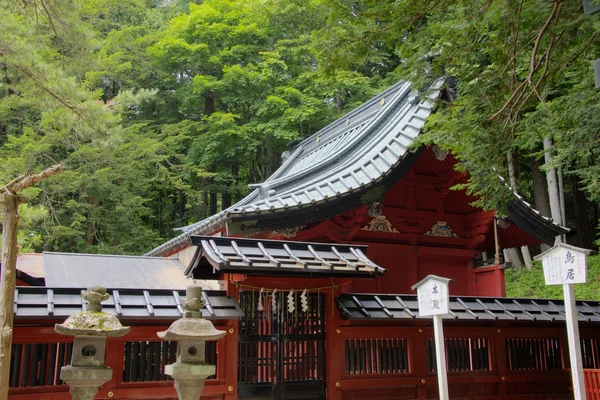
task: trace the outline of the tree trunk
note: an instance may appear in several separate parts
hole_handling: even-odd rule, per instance
[[[232,199],[230,190],[227,187],[224,192],[222,194],[222,208],[223,210],[228,208],[230,207],[232,203]]]
[[[337,93],[335,97],[336,101],[336,105],[337,111],[338,113],[342,113],[344,109],[344,102],[340,93]]]
[[[2,279],[0,283],[0,399],[4,400],[8,397],[14,314],[14,294],[16,283],[16,259],[18,251],[17,235],[18,219],[18,205],[23,202],[24,198],[15,194],[20,191],[55,174],[62,172],[65,168],[64,163],[59,163],[39,173],[20,176],[0,188],[0,206],[3,212],[2,216],[3,221],[2,255],[0,260],[2,268]]]
[[[518,192],[518,186],[516,172],[516,161],[514,156],[513,158],[513,153],[510,149],[507,153],[507,161],[509,174],[510,184],[513,191]],[[528,268],[532,268],[532,261],[528,246],[521,246],[521,252],[525,266]],[[518,249],[511,249],[511,258],[514,259],[513,264],[515,265],[520,264],[520,257],[518,253]],[[518,260],[518,263],[515,261]]]
[[[239,162],[235,160],[232,164],[231,171],[234,178],[234,182],[235,188],[231,192],[234,203],[238,201],[240,196],[240,192],[237,190],[237,186],[239,182]]]
[[[210,192],[210,214],[211,216],[216,214],[217,212],[217,205],[218,207],[217,200],[217,193],[215,192]]]
[[[2,257],[2,278],[0,290],[0,399],[7,399],[8,397],[12,343],[14,312],[14,295],[16,283],[16,261],[18,248],[17,243],[18,210],[19,204],[23,201],[20,196],[12,194],[0,194],[0,201],[3,211]]]
[[[204,114],[204,116],[208,116],[212,115],[215,111],[215,104],[214,93],[211,91],[207,91],[205,95]]]
[[[547,170],[546,174],[551,214],[553,221],[558,224],[562,224],[563,219],[561,211],[561,204],[559,191],[558,178],[557,172],[555,168],[552,168]],[[549,163],[553,160],[550,152],[552,148],[552,138],[546,137],[543,142],[545,153],[545,162]],[[562,236],[557,236],[555,243],[561,243],[563,240]]]
[[[593,248],[593,241],[590,232],[590,226],[588,216],[588,203],[584,193],[579,188],[577,176],[573,175],[570,178],[572,191],[574,199],[574,210],[577,234],[577,245],[584,248],[591,249]]]
[[[551,212],[549,204],[548,189],[546,177],[540,169],[543,163],[538,159],[531,159],[532,182],[535,208],[545,217],[551,217]],[[543,243],[540,246],[542,253],[551,247]]]

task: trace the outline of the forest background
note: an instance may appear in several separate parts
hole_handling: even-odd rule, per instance
[[[406,78],[423,89],[433,79],[444,74],[457,84],[454,102],[439,102],[436,113],[429,118],[420,144],[434,143],[455,152],[472,177],[468,190],[483,196],[478,205],[502,211],[512,195],[497,175],[506,176],[513,187],[546,216],[552,216],[545,171],[557,171],[564,191],[564,220],[576,233],[566,239],[579,247],[595,248],[600,213],[600,92],[594,88],[593,60],[600,57],[600,15],[586,15],[578,1],[520,0],[362,0],[207,0],[203,2],[146,0],[0,0],[0,183],[63,161],[68,169],[23,192],[28,203],[21,207],[20,252],[54,251],[140,255],[175,235],[173,229],[193,223],[224,209],[248,193],[247,184],[264,181],[279,165],[281,153],[391,84]]]

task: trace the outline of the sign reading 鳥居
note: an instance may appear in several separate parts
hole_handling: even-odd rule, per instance
[[[589,254],[589,250],[583,249],[565,244],[561,243],[534,258],[542,260],[545,280],[546,285],[555,285],[579,283],[585,283],[587,278],[587,254]]]
[[[574,400],[586,400],[586,393],[583,372],[583,367],[580,342],[574,286],[575,283],[585,283],[587,276],[587,256],[593,251],[560,243],[547,251],[535,257],[536,260],[542,260],[546,285],[563,285],[564,300],[567,334]]]

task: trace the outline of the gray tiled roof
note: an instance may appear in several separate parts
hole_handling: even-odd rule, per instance
[[[336,276],[371,277],[384,274],[386,270],[373,263],[366,256],[367,247],[358,245],[343,245],[287,241],[246,239],[222,237],[191,236],[192,244],[199,246],[201,252],[196,264],[187,272],[192,275],[195,268],[214,268],[224,273],[241,273],[251,275],[278,275],[291,276],[332,277]]]
[[[439,94],[435,89],[428,98],[421,99],[416,90],[412,90],[409,82],[401,81],[348,114],[301,142],[279,169],[262,184],[251,185],[255,190],[235,205],[207,219],[184,228],[179,236],[150,251],[147,255],[160,255],[187,245],[190,235],[209,234],[220,227],[230,218],[236,215],[247,215],[293,209],[307,205],[322,203],[367,186],[378,181],[400,163],[433,109],[433,99]],[[443,81],[439,80],[432,86],[437,89]]]
[[[548,322],[565,321],[564,303],[560,300],[527,299],[476,297],[464,297],[450,296],[450,313],[443,317],[448,320],[471,321],[544,321]],[[365,294],[344,294],[335,300],[345,320],[407,320],[419,318],[417,295]],[[583,322],[600,322],[600,302],[594,301],[577,301],[578,321]]]
[[[85,288],[95,284],[106,287],[116,287],[124,289],[183,289],[191,283],[184,274],[186,267],[176,258],[88,254],[43,252],[43,264],[45,281],[47,287],[80,288]],[[205,281],[200,284],[206,288],[216,289],[215,285],[210,287]]]
[[[172,321],[179,318],[183,315],[182,301],[185,297],[185,291],[169,290],[109,289],[110,299],[102,303],[103,311],[117,316],[122,320],[128,321],[137,320],[162,321]],[[67,288],[32,287],[18,287],[15,291],[14,311],[16,324],[23,323],[32,319],[64,319],[70,315],[85,310],[85,302],[81,296],[83,289]],[[235,299],[227,296],[224,291],[203,291],[206,305],[202,310],[203,317],[212,320],[224,320],[239,319],[243,314]]]

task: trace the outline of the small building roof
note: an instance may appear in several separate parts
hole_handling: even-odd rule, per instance
[[[176,258],[88,254],[43,252],[43,264],[46,286],[51,287],[76,288],[85,288],[94,285],[124,289],[183,289],[190,284],[184,273],[186,267]],[[198,284],[207,289],[219,289],[218,283],[214,282],[203,281]]]
[[[185,274],[193,276],[196,268],[213,268],[222,273],[241,273],[249,275],[281,275],[291,277],[307,276],[316,277],[372,277],[383,274],[386,270],[378,266],[366,257],[367,246],[330,244],[271,240],[244,239],[238,238],[199,236],[192,236],[191,240],[193,245],[199,246],[198,255]]]
[[[122,320],[137,321],[172,321],[183,316],[184,310],[181,302],[185,299],[185,291],[178,290],[107,289],[110,296],[109,300],[102,303],[102,311],[115,315]],[[33,319],[63,319],[75,313],[85,310],[86,301],[80,296],[84,289],[74,288],[18,287],[15,291],[15,300],[14,304],[15,320],[17,324]],[[206,304],[202,310],[202,316],[210,320],[226,320],[239,319],[243,314],[236,300],[227,296],[225,291],[203,291],[203,298]]]
[[[563,300],[527,299],[476,297],[466,297],[450,296],[449,313],[443,319],[462,321],[521,321],[530,322],[534,321],[551,322],[558,322],[566,320]],[[388,320],[393,321],[419,319],[418,304],[418,299],[416,295],[374,294],[343,294],[335,300],[344,320]],[[579,322],[588,322],[600,323],[600,302],[594,301],[577,301],[577,314]]]

